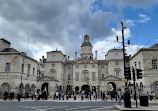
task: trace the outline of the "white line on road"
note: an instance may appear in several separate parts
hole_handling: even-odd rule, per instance
[[[110,108],[115,107],[113,106],[110,106],[106,107],[99,108],[93,109],[90,110],[95,111],[97,110]]]
[[[90,107],[92,106],[82,106],[84,107],[79,107],[66,109],[64,110],[69,110],[80,109]]]

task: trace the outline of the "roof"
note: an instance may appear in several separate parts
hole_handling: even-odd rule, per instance
[[[154,44],[154,45],[149,48],[158,48],[158,44]]]
[[[19,52],[13,48],[7,48],[1,51],[0,52]]]
[[[81,47],[84,46],[92,46],[90,42],[83,42]]]
[[[0,39],[1,40],[8,43],[8,44],[12,44],[10,42],[3,38]]]
[[[5,49],[1,51],[0,50],[0,55],[4,55],[15,54],[19,54],[28,58],[36,62],[39,62],[34,59],[28,56],[23,52],[20,52],[16,50],[13,48],[7,48]]]

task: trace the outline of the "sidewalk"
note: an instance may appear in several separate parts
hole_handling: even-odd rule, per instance
[[[46,101],[59,102],[102,102],[101,99],[94,100],[96,99],[88,100],[89,99],[85,100],[87,99],[81,100],[80,98],[76,98],[76,100],[73,99],[75,98],[69,98],[67,101],[65,97],[64,100],[61,100],[57,99],[59,100],[54,100],[51,98],[47,99],[49,100],[43,100],[41,99],[37,101]],[[31,98],[25,100],[24,98],[21,98],[21,102],[25,102],[26,100],[26,102],[31,101],[29,102],[34,101],[36,101],[31,99]],[[12,102],[19,101],[15,98],[16,99],[12,100],[7,99],[6,101],[8,102]],[[117,102],[118,104],[118,101],[113,101],[110,99],[109,99],[106,101],[104,102]],[[0,99],[0,102],[6,102],[2,99]]]
[[[158,106],[148,106],[144,107],[138,106],[138,107],[137,109],[135,105],[130,106],[132,107],[130,108],[126,108],[123,106],[115,105],[116,108],[123,111],[124,110],[134,110],[138,111],[139,110],[148,111],[152,110],[150,111],[157,111],[158,110]]]

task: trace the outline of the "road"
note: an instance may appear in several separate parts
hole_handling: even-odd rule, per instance
[[[88,102],[82,101],[84,102],[80,101],[75,102],[71,101],[45,101],[41,100],[43,101],[20,101],[22,102],[14,101],[0,101],[0,111],[72,111],[70,110],[77,111],[118,111],[118,109],[113,106],[115,105],[119,105],[118,102],[114,102],[110,101],[106,102],[96,101],[86,101]],[[157,106],[158,104],[158,103],[151,103],[148,105],[153,106]],[[135,103],[131,103],[134,105],[135,105]],[[122,104],[123,106],[123,103]]]
[[[16,101],[12,102],[6,101],[8,102],[0,102],[0,111],[72,111],[70,110],[77,111],[108,111],[110,110],[115,111],[119,111],[113,106],[119,103],[113,102],[115,103],[111,102],[61,102],[45,101],[30,101],[18,102]]]

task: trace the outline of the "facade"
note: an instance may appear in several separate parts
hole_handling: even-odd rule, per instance
[[[67,93],[71,93],[73,92],[78,93],[83,90],[86,92],[90,90],[92,91],[101,92],[99,91],[107,92],[120,90],[124,91],[124,87],[125,83],[124,82],[123,57],[123,53],[122,49],[113,49],[109,50],[107,54],[103,60],[98,60],[97,55],[97,50],[94,57],[92,50],[92,46],[90,42],[90,38],[87,34],[84,36],[84,40],[81,46],[81,54],[78,56],[76,51],[74,60],[69,60],[70,57],[65,55],[60,51],[56,50],[47,52],[47,57],[42,57],[39,62],[27,56],[25,53],[19,52],[12,48],[10,48],[10,42],[4,39],[0,39],[0,81],[1,89],[0,87],[1,96],[4,91],[13,92],[17,93],[18,91],[22,91],[24,95],[27,93],[31,95],[35,90],[46,91],[48,92],[50,96],[53,96],[56,90],[64,91],[62,92]]]
[[[0,95],[2,96],[5,90],[7,92],[12,92],[16,93],[19,91],[20,91],[24,94],[25,93],[31,94],[29,93],[34,92],[36,87],[34,86],[37,84],[36,80],[37,76],[38,62],[35,60],[27,56],[25,53],[19,52],[16,50],[12,48],[10,48],[10,45],[11,43],[4,39],[0,39],[0,75],[0,86],[1,84],[0,91]]]
[[[61,51],[55,50],[57,51],[53,51],[47,52],[47,56],[45,59],[43,56],[39,63],[40,69],[40,75],[37,81],[38,83],[38,88],[45,84],[46,89],[50,93],[48,94],[53,95],[56,90],[60,90],[69,93],[73,92],[78,93],[83,90],[86,91],[90,91],[88,90],[100,92],[101,91],[109,92],[113,90],[124,89],[124,85],[123,66],[123,54],[122,50],[118,49],[115,49],[109,50],[104,60],[98,60],[97,57],[97,50],[95,53],[95,58],[92,52],[92,46],[89,40],[90,39],[88,35],[84,35],[84,41],[81,46],[81,53],[79,57],[78,56],[76,51],[75,54],[75,59],[70,61],[69,56],[64,55]]]
[[[131,68],[133,67],[135,69],[142,69],[142,79],[137,79],[137,76],[136,79],[136,84],[137,90],[138,92],[147,93],[154,92],[154,93],[158,92],[158,44],[153,45],[152,47],[148,48],[144,48],[140,49],[137,53],[130,58],[130,64]],[[130,82],[133,83],[133,81]]]

